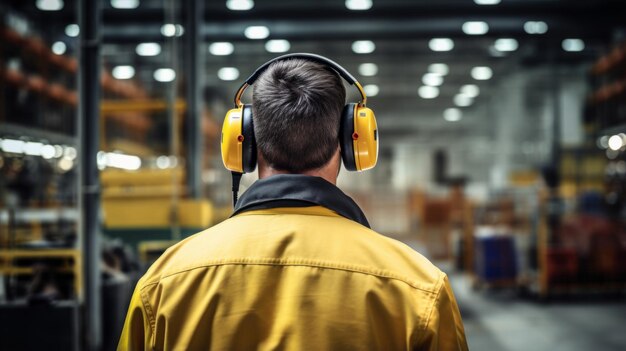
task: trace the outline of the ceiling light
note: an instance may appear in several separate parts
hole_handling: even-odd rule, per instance
[[[478,96],[480,92],[480,90],[478,86],[474,84],[466,84],[461,87],[460,92],[465,95],[471,98],[474,98]]]
[[[372,1],[370,0],[346,0],[345,3],[346,8],[350,10],[367,10],[371,8],[372,6]]]
[[[379,88],[378,85],[374,84],[368,84],[363,87],[366,96],[371,97],[377,96],[379,92]]]
[[[548,26],[546,22],[540,21],[528,21],[524,23],[524,30],[529,34],[545,34],[548,30]]]
[[[562,46],[563,50],[570,52],[579,52],[585,49],[585,45],[582,39],[564,39],[562,42]]]
[[[76,24],[70,24],[65,27],[65,34],[70,37],[77,37],[80,33],[80,29],[78,25]]]
[[[232,43],[228,42],[215,42],[209,45],[209,51],[212,55],[219,56],[226,56],[232,54],[234,51],[234,46]]]
[[[272,40],[266,41],[265,48],[268,52],[275,53],[281,53],[286,52],[290,50],[290,45],[289,41],[280,39],[276,39]]]
[[[21,140],[7,139],[3,139],[0,145],[3,151],[9,153],[13,153],[20,154],[24,152],[25,142]]]
[[[517,50],[518,46],[519,46],[517,40],[512,38],[500,38],[502,39],[497,39],[494,43],[494,45],[495,49],[501,52],[509,52]]]
[[[352,49],[354,53],[361,54],[367,54],[372,53],[375,49],[375,43],[369,40],[360,40],[358,41],[354,41],[352,44]]]
[[[422,86],[418,89],[418,93],[421,98],[427,99],[431,99],[436,98],[439,94],[439,90],[437,87],[427,86]]]
[[[434,38],[429,41],[429,48],[434,51],[449,51],[453,49],[454,47],[454,43],[452,39],[446,38]]]
[[[599,148],[604,149],[608,148],[608,143],[609,137],[605,135],[597,139],[597,144]]]
[[[54,157],[57,158],[61,157],[63,154],[63,147],[60,145],[54,145],[54,148],[55,152]]]
[[[182,25],[178,24],[173,24],[169,23],[161,26],[161,30],[160,30],[162,35],[167,37],[171,37],[175,36],[179,37],[183,35],[184,33],[184,29]]]
[[[268,37],[270,33],[269,29],[265,26],[250,26],[245,29],[244,34],[248,39],[264,39]]]
[[[74,165],[74,164],[73,160],[63,157],[58,162],[58,167],[63,171],[69,171]]]
[[[55,155],[55,147],[51,145],[44,145],[41,149],[41,156],[45,159],[52,159]]]
[[[120,65],[122,66],[117,66],[113,68],[112,72],[112,76],[117,79],[129,79],[133,77],[135,75],[135,71],[134,67],[127,65]]]
[[[39,10],[46,11],[56,11],[61,10],[64,6],[64,2],[61,0],[37,0],[36,2],[36,6]]]
[[[173,69],[169,68],[161,68],[156,70],[155,71],[153,75],[153,76],[156,81],[163,82],[169,82],[173,81],[176,77],[176,73]]]
[[[453,100],[455,105],[461,107],[465,107],[470,106],[473,102],[473,98],[464,94],[461,93],[454,96]]]
[[[612,135],[608,140],[608,147],[612,150],[616,151],[620,149],[624,144],[624,141],[620,135]]]
[[[500,3],[502,1],[500,0],[474,0],[474,2],[478,5],[496,5]]]
[[[462,26],[462,29],[465,34],[472,35],[482,35],[487,33],[489,29],[489,27],[487,23],[482,21],[467,21],[469,22],[465,22]]]
[[[139,5],[139,0],[111,0],[111,5],[113,8],[120,9],[134,9],[138,7]]]
[[[471,75],[474,79],[479,80],[489,80],[493,75],[492,69],[490,67],[484,66],[478,66],[471,69]]]
[[[254,6],[254,1],[252,0],[227,0],[226,2],[226,6],[229,10],[238,11],[244,11],[251,10]]]
[[[65,53],[67,48],[66,44],[65,43],[61,41],[54,42],[51,48],[53,53],[57,55],[61,55]]]
[[[224,67],[219,69],[217,74],[219,79],[226,81],[231,81],[236,80],[239,76],[239,71],[237,68],[233,67]]]
[[[378,71],[378,67],[376,64],[372,63],[364,63],[360,65],[359,64],[358,70],[360,75],[365,76],[374,76],[376,75]]]
[[[70,160],[72,160],[76,159],[78,154],[76,148],[71,146],[69,146],[64,149],[64,157]]]
[[[453,122],[459,121],[462,117],[462,113],[460,109],[456,108],[448,108],[443,112],[443,116],[446,121]]]
[[[161,169],[165,169],[169,168],[171,164],[170,159],[168,156],[162,155],[156,159],[156,164],[157,168]]]
[[[43,144],[39,142],[26,142],[24,146],[24,154],[32,156],[40,156],[41,154],[41,150],[43,146]]]
[[[157,43],[148,42],[146,43],[141,43],[137,45],[136,49],[136,53],[141,56],[155,56],[161,53],[161,46]]]
[[[106,153],[105,158],[105,163],[107,167],[111,167],[123,169],[128,170],[138,170],[141,166],[141,160],[138,156],[121,154],[117,153]]]
[[[432,73],[434,73],[443,76],[447,75],[449,72],[449,66],[443,63],[433,63],[428,66],[428,71]]]
[[[443,82],[443,77],[440,75],[436,73],[426,73],[422,78],[423,85],[424,84],[430,86],[440,86]]]

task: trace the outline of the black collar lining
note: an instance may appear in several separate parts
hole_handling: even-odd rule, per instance
[[[280,174],[256,181],[239,199],[231,217],[244,212],[255,210],[285,207],[302,207],[321,206],[329,209],[348,219],[352,220],[369,228],[370,226],[364,214],[355,202],[334,185],[319,177],[293,174]]]

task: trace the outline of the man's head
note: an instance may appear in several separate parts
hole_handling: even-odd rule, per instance
[[[346,92],[339,75],[331,69],[321,64],[301,59],[291,59],[274,63],[258,78],[253,87],[253,103],[254,131],[258,150],[268,166],[280,171],[296,173],[317,169],[327,164],[337,153],[339,142],[338,137],[341,113],[345,104]]]

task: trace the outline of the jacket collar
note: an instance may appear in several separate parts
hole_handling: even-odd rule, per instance
[[[369,224],[364,214],[355,202],[334,185],[319,177],[296,174],[280,174],[256,181],[239,199],[231,217],[241,213],[253,210],[287,207],[306,207],[318,205],[332,210],[344,217],[359,223],[369,228]]]

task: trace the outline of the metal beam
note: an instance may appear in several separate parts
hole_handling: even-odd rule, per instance
[[[77,121],[78,125],[80,158],[79,185],[79,197],[78,204],[81,215],[79,236],[82,247],[83,272],[85,285],[85,317],[84,330],[86,349],[95,351],[100,350],[102,344],[101,333],[101,289],[99,227],[98,219],[100,200],[99,171],[97,165],[97,154],[99,146],[100,86],[100,49],[101,43],[100,32],[101,24],[100,1],[82,0],[78,2],[79,25],[81,29],[79,56],[78,90],[80,95]]]

